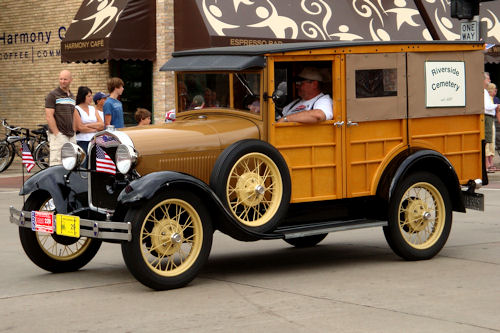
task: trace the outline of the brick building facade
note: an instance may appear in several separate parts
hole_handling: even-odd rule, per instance
[[[35,128],[37,124],[45,123],[44,102],[48,92],[58,86],[58,74],[63,69],[69,69],[73,74],[72,92],[76,95],[79,86],[84,85],[90,87],[94,92],[106,90],[106,81],[110,76],[109,63],[61,63],[61,41],[83,0],[56,1],[52,0],[42,1],[28,0],[24,1],[10,0],[2,0],[2,13],[0,17],[0,118],[7,118],[9,123],[18,126]],[[156,121],[162,121],[166,110],[173,108],[173,79],[171,73],[159,72],[159,68],[167,61],[169,55],[173,50],[173,0],[156,0],[157,30],[157,55],[153,65],[153,114]]]
[[[79,85],[89,86],[94,92],[106,90],[106,81],[114,72],[112,60],[101,63],[61,63],[61,41],[72,24],[79,9],[90,5],[99,7],[123,4],[136,5],[141,2],[148,2],[147,12],[153,15],[149,8],[155,6],[156,32],[149,35],[157,41],[147,75],[131,84],[152,86],[150,93],[140,95],[136,92],[136,101],[146,100],[153,113],[153,122],[162,122],[166,111],[174,108],[174,79],[172,73],[158,71],[174,50],[181,50],[189,48],[315,40],[449,40],[460,39],[460,20],[450,19],[450,8],[435,1],[423,1],[419,7],[414,1],[402,1],[372,2],[372,10],[364,12],[362,2],[338,1],[332,0],[317,2],[315,10],[311,10],[311,2],[303,1],[298,5],[292,0],[241,1],[225,0],[74,0],[62,1],[2,0],[2,11],[0,17],[0,118],[7,118],[11,124],[32,128],[41,123],[45,123],[44,100],[49,91],[58,86],[58,74],[63,68],[72,71],[74,79],[71,88],[75,95]],[[499,1],[481,3],[480,19],[485,22],[487,43],[500,44]],[[500,58],[497,53],[491,53],[487,70],[492,71],[492,78],[498,82],[500,70],[497,64]],[[125,36],[125,44],[130,43],[130,34]],[[143,105],[130,103],[130,113],[134,107]],[[123,97],[127,100],[127,88]],[[127,60],[139,62],[143,60]]]

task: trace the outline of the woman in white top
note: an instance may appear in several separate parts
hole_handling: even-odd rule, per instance
[[[104,123],[97,110],[91,105],[92,101],[92,92],[90,88],[83,86],[79,86],[76,101],[76,110],[79,112],[75,112],[75,122],[77,134],[76,136],[77,144],[87,153],[90,140],[91,140],[96,132],[104,129]],[[86,167],[87,159],[83,162],[83,167]]]

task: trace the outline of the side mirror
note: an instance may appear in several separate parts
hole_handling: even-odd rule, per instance
[[[284,91],[277,89],[279,90],[275,90],[272,95],[272,99],[274,103],[277,107],[282,108],[286,105],[287,97],[287,96]]]

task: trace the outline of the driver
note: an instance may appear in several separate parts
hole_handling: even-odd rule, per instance
[[[296,85],[298,89],[298,96],[302,99],[296,99],[283,108],[283,116],[277,122],[289,122],[314,123],[326,120],[331,120],[333,117],[333,104],[330,96],[321,92],[321,85],[323,81],[323,77],[319,69],[312,67],[305,67],[299,74],[297,78]]]

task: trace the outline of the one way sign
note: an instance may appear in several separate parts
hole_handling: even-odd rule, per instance
[[[477,21],[471,21],[467,22],[462,22],[461,25],[461,40],[468,41],[479,41],[479,25]]]

